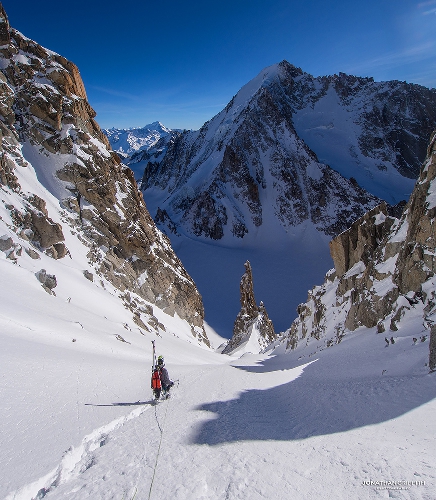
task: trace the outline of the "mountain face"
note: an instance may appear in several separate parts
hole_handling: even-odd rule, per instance
[[[398,82],[375,83],[372,79],[343,76],[315,78],[284,61],[266,69],[244,87],[220,113],[195,132],[178,132],[169,137],[155,156],[147,155],[141,188],[148,207],[159,227],[169,235],[182,260],[199,286],[209,314],[216,307],[215,319],[208,317],[213,326],[229,310],[226,329],[230,330],[235,313],[230,302],[238,299],[232,294],[237,278],[237,268],[248,259],[263,276],[256,278],[256,283],[274,322],[280,330],[284,328],[284,311],[295,308],[305,295],[304,287],[308,288],[321,279],[329,265],[328,240],[344,231],[358,218],[385,199],[391,204],[407,199],[413,187],[430,133],[436,124],[436,92],[422,87]],[[191,256],[200,254],[200,247],[211,263],[206,269],[200,260]],[[228,256],[224,248],[240,249],[239,257]],[[210,283],[222,282],[215,294],[206,289]],[[219,277],[216,268],[222,268]]]
[[[131,171],[122,164],[95,120],[95,113],[88,103],[84,86],[77,67],[61,56],[44,48],[10,28],[5,12],[0,5],[0,83],[1,87],[0,120],[1,141],[0,186],[2,190],[2,249],[11,261],[24,266],[29,256],[37,261],[42,254],[55,260],[68,259],[82,262],[84,277],[103,287],[113,287],[133,315],[134,322],[144,331],[161,331],[163,326],[152,313],[155,306],[170,316],[180,318],[189,324],[193,336],[201,343],[208,343],[203,324],[203,304],[195,285],[172,250],[169,240],[157,229],[146,208]],[[86,250],[86,263],[66,244],[66,240],[74,241],[74,245]],[[46,280],[47,273],[38,273],[39,280],[49,291],[54,288],[55,280]]]
[[[344,336],[362,326],[375,329],[377,333],[386,335],[394,341],[395,332],[402,328],[406,328],[410,321],[417,323],[431,330],[430,357],[430,370],[436,369],[436,332],[436,242],[434,229],[436,213],[436,133],[434,131],[427,152],[427,157],[409,201],[400,219],[389,217],[384,205],[375,208],[353,224],[349,229],[332,240],[330,247],[335,267],[327,274],[325,283],[310,290],[307,302],[297,307],[299,315],[285,335],[288,348],[294,348],[301,342],[314,342],[328,347],[341,341]],[[425,341],[425,334],[420,340]]]
[[[429,137],[436,123],[436,90],[398,81],[374,82],[372,78],[360,78],[343,74],[326,77],[314,78],[304,73],[293,79],[293,95],[298,96],[294,105],[293,123],[298,134],[317,155],[321,162],[328,164],[347,178],[354,177],[362,187],[392,205],[408,198],[412,190],[426,152]]]
[[[146,199],[159,197],[159,208],[166,211],[170,220],[183,231],[195,237],[219,240],[225,237],[243,238],[261,226],[269,213],[278,220],[283,229],[288,230],[309,220],[323,234],[334,235],[348,227],[358,214],[362,214],[378,200],[360,188],[354,180],[347,179],[318,161],[317,157],[300,138],[293,124],[293,104],[283,95],[290,83],[288,74],[294,68],[284,63],[268,69],[240,91],[224,110],[196,132],[179,133],[170,140],[163,160],[151,158],[144,172],[142,187]]]
[[[357,184],[392,205],[408,198],[418,175],[430,134],[436,123],[436,91],[396,81],[376,83],[370,78],[361,78],[344,75],[315,78],[284,61],[266,69],[244,87],[220,113],[198,131],[181,134],[171,140],[164,158],[151,159],[145,170],[142,186],[144,193],[158,189],[164,191],[165,209],[173,220],[195,235],[215,239],[222,238],[227,227],[234,236],[243,237],[251,226],[258,227],[261,223],[265,194],[273,188],[269,201],[283,225],[296,225],[309,217],[323,231],[333,235],[348,217],[340,203],[341,193],[354,199],[361,197],[361,193],[350,193]],[[327,164],[353,182],[353,186],[330,173],[323,178],[324,172],[319,163]],[[330,203],[337,206],[338,218],[323,215]],[[328,193],[328,184],[338,199]],[[347,192],[336,189],[339,182]],[[321,180],[324,190],[315,182]]]

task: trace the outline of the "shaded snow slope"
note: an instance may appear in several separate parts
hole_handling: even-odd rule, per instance
[[[205,319],[221,336],[231,338],[234,321],[239,310],[239,282],[242,274],[244,261],[248,260],[252,263],[255,294],[258,301],[263,301],[277,332],[285,330],[289,325],[290,318],[296,317],[296,306],[307,298],[307,289],[323,279],[326,269],[331,268],[332,262],[327,246],[329,238],[321,235],[309,227],[302,226],[290,235],[272,235],[266,228],[261,228],[253,238],[246,242],[237,242],[233,245],[199,241],[188,237],[172,238],[172,244],[175,251],[200,291],[205,308]]]

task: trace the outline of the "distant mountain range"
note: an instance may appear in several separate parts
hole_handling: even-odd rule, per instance
[[[307,289],[320,280],[331,264],[327,242],[383,199],[392,205],[409,198],[425,154],[429,136],[436,123],[436,91],[399,81],[377,83],[371,78],[361,78],[343,74],[316,78],[284,61],[265,69],[238,92],[223,110],[197,131],[174,131],[161,137],[154,145],[135,153],[124,161],[134,170],[137,180],[143,171],[141,186],[148,208],[160,228],[169,235],[178,254],[197,283],[203,296],[210,322],[222,333],[230,328],[237,312],[238,283],[242,264],[248,259],[252,263],[256,294],[265,304],[278,330],[284,328],[287,316],[305,297]]]
[[[137,151],[146,150],[155,145],[160,138],[167,135],[172,131],[158,121],[156,121],[143,127],[139,127],[126,129],[119,129],[115,128],[107,129],[103,129],[103,131],[107,136],[114,151],[124,158],[128,157],[137,152]]]

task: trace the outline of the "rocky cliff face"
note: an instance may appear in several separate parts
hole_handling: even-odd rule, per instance
[[[245,272],[241,279],[240,286],[240,295],[241,309],[235,321],[233,331],[233,335],[223,350],[223,354],[229,354],[244,347],[248,351],[255,353],[259,352],[276,339],[273,325],[262,302],[257,306],[254,295],[252,271],[249,260],[244,264],[245,268]]]
[[[25,238],[39,251],[60,259],[69,253],[64,243],[64,231],[71,231],[88,249],[88,259],[96,273],[113,285],[123,296],[127,307],[132,310],[136,323],[146,330],[156,326],[147,304],[153,304],[172,316],[177,315],[191,325],[193,334],[202,342],[207,342],[203,324],[203,307],[201,298],[193,282],[172,250],[168,239],[158,231],[146,208],[131,171],[122,165],[117,154],[111,151],[108,141],[95,120],[95,113],[87,101],[85,89],[77,67],[61,56],[44,48],[10,28],[5,12],[0,8],[0,78],[1,92],[0,115],[1,146],[0,181],[3,187],[16,193],[16,203],[7,207],[12,225],[18,238]],[[41,183],[49,191],[50,203],[31,192],[32,186],[20,183],[20,169],[33,168],[36,174],[35,182]],[[53,219],[61,215],[62,223],[53,223]],[[136,302],[130,294],[135,294]]]
[[[436,195],[436,160],[435,133],[433,133],[427,152],[427,158],[421,170],[420,175],[409,201],[400,219],[389,217],[385,206],[381,205],[369,212],[331,242],[330,247],[335,268],[328,273],[324,285],[311,289],[307,302],[298,307],[298,316],[286,334],[287,346],[293,348],[302,341],[309,342],[313,339],[324,339],[327,346],[340,342],[344,335],[362,326],[373,328],[379,333],[397,331],[405,321],[414,318],[432,331],[433,338],[436,309],[436,244],[435,235]],[[434,369],[434,343],[430,360],[430,368]]]

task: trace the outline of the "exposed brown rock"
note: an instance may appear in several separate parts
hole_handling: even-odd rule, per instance
[[[46,248],[65,240],[61,225],[55,222],[41,212],[37,212],[31,211],[32,230],[34,231],[34,239],[40,244],[42,248]]]
[[[10,28],[8,19],[5,11],[1,3],[0,4],[0,46],[7,45],[10,43],[10,36],[9,32]]]
[[[392,225],[395,219],[388,216],[386,204],[384,202],[368,212],[362,217],[353,223],[351,227],[339,235],[330,242],[330,252],[334,263],[337,276],[342,276],[358,262],[362,260],[366,264],[378,245],[382,242]]]
[[[1,237],[0,238],[0,249],[1,251],[5,251],[10,250],[13,246],[13,242],[12,238],[5,235]]]
[[[28,146],[47,156],[47,169],[52,163],[51,155],[56,155],[61,166],[57,173],[58,179],[52,194],[61,197],[60,203],[68,210],[69,222],[82,242],[89,247],[89,259],[99,274],[105,277],[121,291],[130,290],[172,315],[176,314],[191,325],[193,335],[201,342],[208,343],[203,323],[204,313],[202,300],[192,280],[173,251],[167,238],[158,231],[139,192],[132,172],[121,164],[118,155],[110,150],[109,142],[95,120],[96,114],[88,102],[85,89],[78,68],[63,57],[47,50],[10,27],[3,9],[0,5],[0,56],[3,60],[0,82],[0,183],[17,191],[21,190],[14,168],[28,166],[22,157],[20,142],[26,141]],[[62,227],[51,218],[44,201],[35,195],[26,198],[27,212],[11,207],[11,216],[18,233],[30,241],[36,242],[47,255],[58,259],[68,254]],[[47,79],[51,84],[40,85],[41,79]]]
[[[40,259],[40,257],[38,253],[34,250],[31,248],[26,248],[25,250],[28,255],[33,259],[35,260]]]
[[[410,291],[420,292],[421,284],[436,273],[436,261],[435,257],[436,241],[435,225],[436,207],[430,208],[427,199],[431,184],[435,182],[436,174],[436,131],[432,136],[427,153],[427,159],[414,190],[408,203],[403,217],[408,223],[408,229],[406,239],[399,253],[396,281],[402,294]]]
[[[51,275],[47,273],[45,269],[42,269],[36,273],[36,276],[38,280],[41,284],[45,291],[46,291],[50,294],[55,295],[54,290],[53,290],[57,285],[57,280],[55,275]]]
[[[436,325],[432,325],[431,330],[429,348],[429,368],[432,372],[436,370]]]

